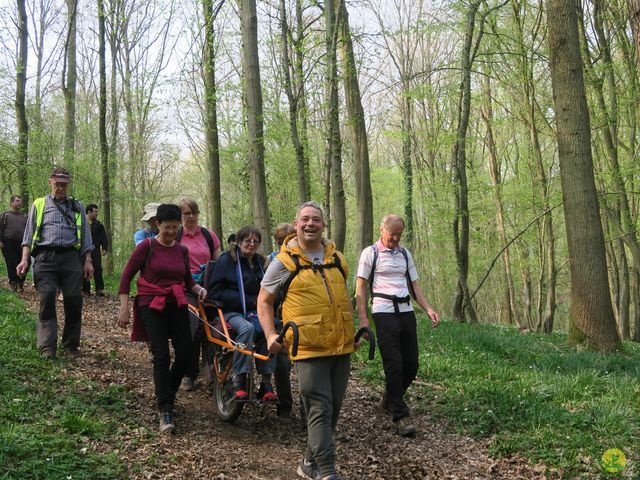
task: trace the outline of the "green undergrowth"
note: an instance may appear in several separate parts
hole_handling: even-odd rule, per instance
[[[420,368],[417,380],[410,390],[410,404],[416,413],[430,413],[443,420],[454,429],[478,438],[491,438],[491,454],[496,456],[518,454],[546,465],[549,470],[566,478],[589,476],[609,476],[603,471],[601,457],[606,450],[616,448],[621,449],[629,461],[620,478],[640,478],[639,460],[640,438],[640,344],[625,343],[623,352],[605,355],[592,352],[578,352],[566,345],[565,335],[520,334],[516,329],[485,325],[470,325],[446,321],[437,329],[431,330],[423,317],[419,324]],[[379,384],[384,382],[378,353],[376,361],[368,363],[361,373],[368,381]],[[364,361],[364,353],[360,350],[358,357]]]
[[[105,442],[116,443],[122,425],[126,418],[125,402],[130,396],[121,386],[96,384],[88,380],[77,380],[65,374],[65,358],[49,361],[41,358],[35,346],[35,318],[27,313],[23,300],[4,289],[0,289],[0,389],[0,479],[118,479],[127,477],[125,465],[112,453],[103,453]]]

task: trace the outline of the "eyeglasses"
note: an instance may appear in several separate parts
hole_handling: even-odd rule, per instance
[[[199,211],[194,211],[196,212],[182,212],[182,215],[185,216],[195,216],[199,214]]]
[[[260,240],[254,239],[246,239],[242,241],[242,243],[247,244],[254,244],[258,245],[261,243]]]

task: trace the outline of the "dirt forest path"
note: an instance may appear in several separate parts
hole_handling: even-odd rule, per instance
[[[296,468],[306,443],[305,429],[298,418],[285,422],[277,420],[274,406],[264,410],[248,406],[235,424],[226,424],[217,419],[211,396],[202,385],[193,392],[179,391],[177,401],[177,436],[151,436],[157,429],[157,418],[154,406],[151,366],[145,344],[130,342],[128,334],[115,325],[118,309],[116,297],[98,298],[85,299],[81,350],[84,354],[65,365],[69,374],[102,383],[125,385],[137,398],[127,406],[132,420],[124,429],[118,445],[101,444],[105,451],[119,450],[118,456],[131,466],[130,479],[233,479],[292,480],[297,478]],[[544,467],[531,465],[519,458],[492,459],[486,454],[488,444],[455,434],[427,414],[415,414],[414,419],[419,432],[415,439],[405,439],[394,434],[389,419],[376,407],[381,392],[361,383],[352,376],[338,427],[338,470],[344,480],[377,479],[544,479]],[[35,293],[31,285],[24,296],[33,314],[38,314]],[[62,302],[58,302],[61,315]]]

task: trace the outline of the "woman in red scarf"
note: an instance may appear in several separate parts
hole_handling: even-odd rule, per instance
[[[133,307],[132,341],[149,341],[153,359],[153,376],[156,400],[160,413],[160,433],[175,433],[174,410],[175,395],[189,364],[191,345],[191,335],[185,290],[191,291],[194,295],[202,299],[206,297],[206,290],[194,282],[190,273],[188,250],[175,241],[181,218],[181,209],[175,204],[161,204],[157,210],[157,216],[159,233],[156,237],[147,239],[138,245],[131,255],[122,274],[119,289],[121,305],[118,321],[119,327],[126,328],[129,324],[129,297],[130,285],[136,273],[141,272],[137,282],[137,293]],[[172,365],[168,341],[171,340],[176,354]]]

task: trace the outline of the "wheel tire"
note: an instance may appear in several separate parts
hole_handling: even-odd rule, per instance
[[[238,402],[234,401],[235,395],[235,390],[233,384],[233,371],[231,370],[225,381],[221,383],[215,377],[214,392],[214,403],[217,410],[219,418],[224,422],[231,423],[235,422],[240,415],[244,406],[244,402]],[[218,359],[213,361],[218,361],[218,371],[225,371],[227,366],[233,359],[233,354],[230,352],[218,356]]]

